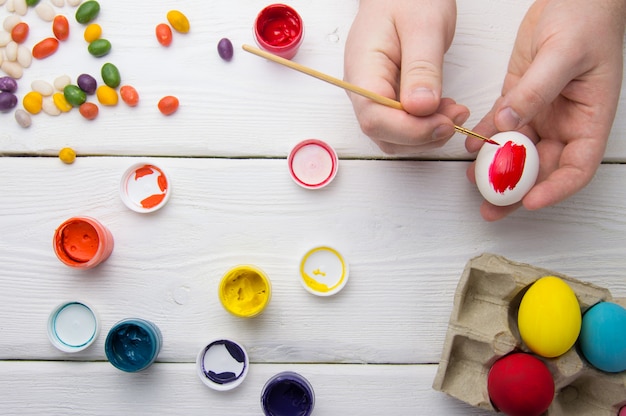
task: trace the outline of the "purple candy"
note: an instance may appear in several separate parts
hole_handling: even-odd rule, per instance
[[[226,61],[230,61],[232,59],[234,51],[233,50],[233,46],[231,42],[228,38],[222,38],[218,43],[217,47],[218,53],[221,58]]]
[[[97,87],[97,80],[92,76],[88,74],[81,74],[77,79],[77,86],[87,94],[95,94]]]
[[[18,97],[11,92],[3,91],[1,92],[0,93],[0,111],[4,112],[10,110],[16,106],[18,101]]]
[[[17,82],[14,78],[7,76],[3,76],[5,77],[0,77],[0,91],[12,93],[16,91],[18,86]]]

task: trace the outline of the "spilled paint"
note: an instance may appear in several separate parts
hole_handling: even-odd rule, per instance
[[[489,169],[489,179],[492,186],[496,192],[503,193],[507,190],[511,190],[515,188],[523,175],[526,158],[526,146],[508,141],[497,150]]]

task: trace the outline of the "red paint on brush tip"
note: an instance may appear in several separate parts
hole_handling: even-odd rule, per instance
[[[516,187],[522,176],[524,169],[526,158],[526,147],[522,145],[516,144],[512,141],[508,141],[498,149],[489,168],[489,176],[490,182],[494,190],[503,194],[506,190],[510,190]]]

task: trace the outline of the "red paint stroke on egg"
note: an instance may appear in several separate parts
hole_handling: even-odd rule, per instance
[[[511,190],[516,187],[522,176],[524,169],[526,157],[526,146],[517,144],[509,140],[497,150],[495,154],[492,162],[489,168],[489,179],[492,186],[496,192],[503,193],[507,190]]]

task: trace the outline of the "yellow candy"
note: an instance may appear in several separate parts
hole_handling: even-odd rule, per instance
[[[91,43],[96,40],[100,38],[102,34],[102,30],[101,26],[96,23],[92,23],[87,26],[84,31],[84,38],[86,42]]]
[[[43,101],[43,97],[41,93],[35,91],[31,91],[25,95],[23,99],[23,103],[24,109],[28,112],[32,114],[38,114],[42,109]]]
[[[66,147],[67,148],[62,148],[59,152],[59,157],[62,162],[67,164],[71,164],[75,161],[76,157],[76,154],[74,150],[70,148]]]
[[[188,33],[190,29],[190,24],[188,18],[181,12],[177,10],[172,10],[167,13],[167,19],[170,24],[177,32],[184,33]]]
[[[59,92],[57,92],[53,94],[53,101],[55,105],[60,111],[65,113],[70,111],[73,108],[71,104],[68,103],[63,93]]]
[[[106,85],[100,85],[97,89],[96,93],[98,100],[102,105],[109,106],[113,106],[117,105],[118,101],[118,94],[116,90]]]

